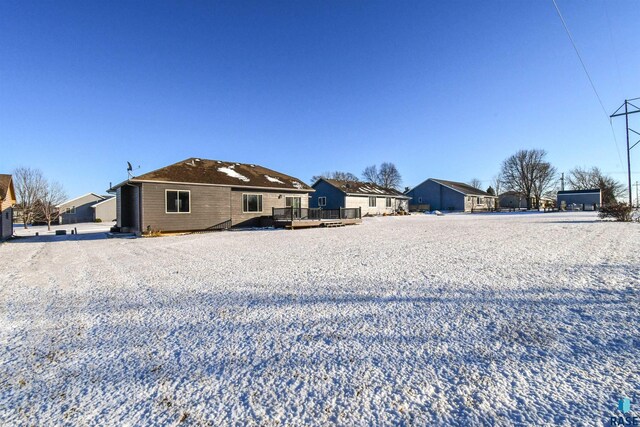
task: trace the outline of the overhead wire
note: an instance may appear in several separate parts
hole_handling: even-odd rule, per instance
[[[616,149],[617,154],[621,164],[623,163],[618,144],[617,138],[613,126],[612,121],[596,88],[592,78],[580,53],[569,29],[556,1],[557,0],[552,0],[554,6],[566,32],[580,62],[590,84],[595,95],[610,126]]]

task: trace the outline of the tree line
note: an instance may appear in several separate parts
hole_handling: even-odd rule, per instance
[[[559,174],[557,168],[547,160],[547,152],[542,149],[523,149],[508,157],[501,163],[500,172],[492,179],[486,192],[491,195],[498,196],[504,192],[511,191],[522,195],[526,200],[528,209],[541,207],[541,201],[544,197],[555,196],[555,192],[559,189]],[[597,167],[586,168],[576,167],[569,172],[566,178],[567,187],[572,190],[600,189],[602,193],[602,204],[608,204],[616,203],[618,198],[625,193],[625,186],[613,178],[605,174]],[[384,162],[380,166],[372,165],[365,168],[360,177],[350,172],[336,171],[326,172],[312,177],[310,181],[315,182],[321,178],[361,182],[371,182],[386,188],[400,190],[402,181],[401,175],[396,166],[390,162]],[[475,178],[467,183],[477,189],[482,189],[482,181]],[[405,193],[410,189],[405,186]]]
[[[18,206],[24,225],[25,230],[29,224],[36,222],[43,222],[47,224],[49,230],[52,223],[58,219],[60,212],[56,206],[60,204],[66,200],[67,196],[61,184],[55,181],[51,181],[46,178],[41,170],[24,167],[19,167],[13,171],[12,176],[18,202]]]
[[[368,182],[373,183],[381,187],[389,189],[400,190],[402,181],[401,175],[395,164],[388,162],[383,162],[380,166],[374,165],[366,167],[362,173],[362,180],[352,173],[339,171],[325,172],[319,175],[315,175],[310,179],[314,183],[320,179],[331,179],[347,181],[362,182]]]

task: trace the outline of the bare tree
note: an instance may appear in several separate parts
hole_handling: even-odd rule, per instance
[[[322,178],[327,179],[332,179],[346,181],[359,181],[358,177],[350,172],[335,171],[329,172],[329,171],[323,173],[319,175],[316,175],[311,178],[311,181],[315,183],[317,181]]]
[[[490,183],[490,184],[493,188],[496,196],[500,196],[502,188],[502,176],[499,174],[493,177]]]
[[[515,191],[521,194],[526,198],[527,204],[527,209],[532,209],[532,204],[531,199],[535,189],[536,185],[542,186],[541,177],[545,175],[545,170],[550,173],[549,163],[545,161],[546,151],[541,149],[532,149],[530,150],[521,150],[503,161],[501,171],[502,181],[508,190]]]
[[[548,194],[554,187],[556,182],[557,172],[556,168],[547,162],[542,162],[537,169],[536,176],[533,182],[533,193],[535,200],[536,208],[540,209],[541,197]]]
[[[378,178],[379,180],[377,167],[376,165],[372,165],[367,167],[366,167],[362,173],[362,176],[365,182],[370,182],[378,184]]]
[[[36,204],[36,208],[34,213],[34,217],[39,220],[46,222],[49,230],[51,230],[51,223],[59,218],[60,212],[57,206],[66,200],[66,194],[61,184],[57,182],[48,182],[45,180],[40,196]]]
[[[480,189],[482,185],[482,181],[477,178],[472,178],[468,183],[470,186],[476,189]]]
[[[396,166],[392,163],[388,162],[381,163],[379,174],[378,172],[378,184],[384,188],[395,189],[399,189],[402,182],[401,176]]]
[[[26,167],[19,167],[13,171],[13,180],[17,195],[18,203],[20,206],[25,230],[30,222],[31,224],[35,218],[37,204],[42,195],[43,189],[46,185],[45,179],[42,173],[39,169],[33,169]]]
[[[608,204],[615,203],[618,197],[622,196],[626,190],[624,185],[611,177],[603,174],[598,167],[594,167],[587,169],[577,167],[570,171],[568,178],[568,185],[574,190],[582,190],[599,188],[602,193],[602,204]]]
[[[380,169],[375,165],[369,166],[363,171],[362,176],[365,181],[374,183],[384,188],[397,189],[401,188],[402,178],[395,164],[389,162],[385,162],[380,165]]]

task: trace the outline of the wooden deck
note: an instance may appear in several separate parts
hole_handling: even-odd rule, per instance
[[[331,227],[340,227],[348,225],[352,225],[361,223],[361,219],[324,219],[322,220],[280,220],[274,221],[276,227],[283,227],[289,229],[303,228],[322,227],[328,228]]]

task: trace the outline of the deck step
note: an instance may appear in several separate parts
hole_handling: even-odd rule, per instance
[[[323,222],[323,226],[327,228],[338,227],[343,227],[345,224],[341,221],[334,221],[326,222],[327,221]]]

